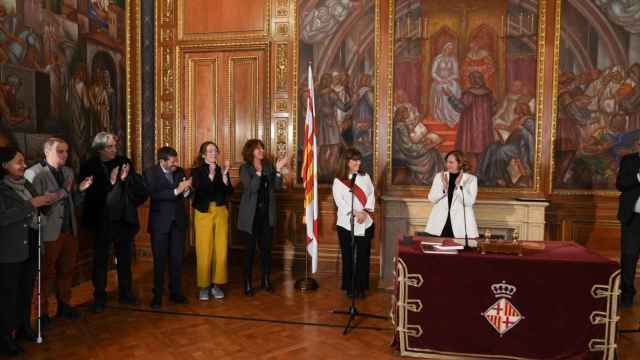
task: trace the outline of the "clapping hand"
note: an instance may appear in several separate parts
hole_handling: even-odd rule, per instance
[[[229,181],[228,177],[228,173],[230,168],[230,162],[229,160],[225,160],[223,170],[222,168],[223,176],[223,183],[226,185],[228,185],[228,181]]]
[[[58,192],[50,192],[40,196],[34,197],[31,199],[31,203],[33,207],[38,208],[44,206],[50,205],[55,202],[61,198],[62,194]]]
[[[461,170],[459,176],[457,178],[455,184],[456,182],[456,187],[458,187],[459,188],[462,182],[462,179],[464,174],[463,170]]]
[[[276,163],[276,171],[279,172],[288,165],[291,159],[291,155],[287,153],[284,157],[280,158]]]
[[[122,171],[120,177],[121,180],[124,181],[125,181],[129,173],[130,169],[130,165],[128,164],[124,164],[122,167]]]
[[[118,173],[121,167],[117,166],[116,167],[112,169],[110,176],[110,180],[112,185],[116,185],[115,184],[117,180]]]
[[[182,193],[186,190],[191,187],[192,183],[192,179],[191,178],[187,179],[188,178],[183,178],[176,189],[177,190],[177,194],[181,194]]]
[[[89,188],[92,185],[93,181],[93,176],[90,176],[83,179],[79,186],[79,190],[82,192],[83,192]]]

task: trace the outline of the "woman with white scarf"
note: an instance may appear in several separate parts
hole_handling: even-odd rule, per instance
[[[1,147],[0,152],[0,313],[0,352],[10,356],[15,356],[24,351],[15,340],[36,341],[37,336],[31,326],[31,302],[36,268],[38,231],[37,222],[37,214],[62,196],[60,193],[49,193],[40,196],[33,187],[24,177],[26,166],[24,156],[20,150],[10,147]]]

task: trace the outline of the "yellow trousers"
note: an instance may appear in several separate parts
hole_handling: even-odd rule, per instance
[[[228,280],[227,267],[228,239],[228,209],[224,206],[218,206],[212,202],[207,213],[203,213],[195,210],[195,233],[197,268],[197,286],[201,288],[209,287],[213,283],[219,285],[226,284]]]

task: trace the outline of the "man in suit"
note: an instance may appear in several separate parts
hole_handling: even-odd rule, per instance
[[[77,232],[77,220],[75,214],[75,206],[77,202],[78,193],[75,189],[73,170],[65,165],[68,155],[69,145],[61,138],[51,137],[44,144],[44,151],[45,159],[26,170],[25,177],[31,182],[38,193],[61,193],[60,199],[52,205],[50,211],[42,218],[42,239],[45,251],[44,255],[43,274],[42,320],[45,325],[49,325],[51,320],[48,314],[48,297],[50,289],[55,289],[57,300],[57,315],[62,318],[75,319],[79,318],[79,312],[70,305],[72,281],[76,263],[76,257],[78,249]],[[79,185],[80,192],[85,191],[92,183],[92,177],[87,177]]]
[[[187,217],[185,205],[185,199],[190,193],[191,179],[186,179],[184,170],[178,166],[177,154],[176,150],[170,147],[162,147],[157,151],[158,164],[146,170],[143,175],[144,183],[151,198],[148,231],[151,236],[151,241],[154,263],[154,280],[153,299],[151,303],[151,308],[160,309],[162,302],[162,295],[164,287],[164,270],[168,261],[170,278],[170,300],[177,304],[185,304],[187,300],[181,291],[181,271],[187,226]]]
[[[624,307],[629,307],[633,305],[634,298],[636,291],[634,282],[635,282],[636,267],[640,253],[640,152],[634,152],[623,157],[621,161],[616,183],[616,188],[621,192],[619,200],[618,218],[621,224],[621,305]],[[640,150],[640,139],[636,141],[636,150]]]
[[[92,142],[92,156],[80,166],[80,178],[93,176],[93,185],[87,190],[83,204],[82,225],[92,232],[94,240],[94,265],[93,274],[94,296],[93,311],[97,313],[104,311],[107,298],[106,288],[110,246],[113,242],[117,261],[117,268],[119,295],[119,303],[127,305],[139,304],[132,290],[132,263],[134,238],[139,229],[139,221],[137,208],[145,202],[148,196],[141,177],[133,168],[131,160],[117,153],[117,136],[107,132],[99,132]]]

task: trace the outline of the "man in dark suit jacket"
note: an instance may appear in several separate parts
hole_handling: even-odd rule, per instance
[[[190,193],[191,179],[186,179],[184,170],[178,166],[177,154],[176,150],[170,147],[163,147],[158,150],[157,156],[159,163],[143,172],[143,178],[151,200],[148,230],[151,236],[151,241],[154,263],[154,295],[150,307],[157,309],[161,307],[164,284],[164,270],[168,260],[169,264],[170,284],[170,298],[173,303],[182,304],[187,302],[181,291],[181,271],[186,233],[188,225],[185,204],[185,199]]]
[[[640,153],[637,152],[624,156],[621,161],[616,183],[616,188],[621,192],[619,200],[618,218],[621,224],[621,299],[622,306],[628,307],[632,306],[636,290],[634,284],[636,268],[640,253]],[[640,150],[640,141],[636,145]]]
[[[113,242],[116,251],[119,298],[120,304],[134,305],[138,303],[132,288],[132,263],[134,238],[139,229],[139,224],[137,208],[145,202],[148,196],[141,177],[133,168],[131,160],[117,154],[117,135],[101,131],[95,137],[92,143],[92,152],[95,154],[82,164],[80,170],[80,178],[93,177],[93,185],[86,191],[83,207],[82,225],[94,235],[94,266],[93,273],[94,295],[93,311],[97,313],[104,311],[107,296],[106,289],[110,247]]]

